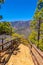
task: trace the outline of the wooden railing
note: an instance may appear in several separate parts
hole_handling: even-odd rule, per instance
[[[34,65],[43,65],[43,52],[37,48],[34,44],[32,44],[32,42],[29,41],[30,44],[29,47],[30,47],[30,51],[31,51],[32,58],[34,62]],[[13,45],[13,42],[15,42],[15,41],[17,38],[12,38],[12,39],[10,39],[9,41],[7,41],[4,43],[0,45],[0,47],[2,47],[2,49],[0,51],[3,51],[9,48],[9,47]],[[4,46],[6,46],[4,49]],[[9,45],[8,44],[9,44]],[[8,46],[7,46],[8,45]]]
[[[19,38],[11,38],[10,40],[5,42],[6,43],[1,44],[0,47],[3,47],[0,51],[0,55],[1,53],[0,58],[0,63],[1,65],[5,65],[9,60],[14,50],[18,47],[19,43],[18,42]],[[5,45],[7,47],[4,48]],[[8,56],[6,56],[7,54]],[[5,58],[7,57],[7,59]],[[8,44],[9,44],[10,45],[8,45]],[[7,45],[6,45],[6,44],[7,44]]]
[[[6,40],[5,43],[1,43],[0,46],[0,52],[1,52],[7,49],[14,44],[12,43],[17,39],[15,38],[11,38],[10,40]],[[4,41],[4,40],[3,39],[3,41]]]
[[[43,65],[43,52],[37,48],[34,44],[31,44],[33,43],[29,41],[30,45],[29,45],[31,53],[34,63],[34,65]]]

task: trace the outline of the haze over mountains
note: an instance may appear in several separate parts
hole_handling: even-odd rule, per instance
[[[11,22],[12,26],[15,28],[15,32],[21,34],[25,35],[26,38],[29,34],[30,32],[30,21],[14,21],[16,22]]]

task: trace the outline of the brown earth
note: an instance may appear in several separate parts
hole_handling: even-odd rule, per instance
[[[18,51],[16,55],[12,54],[7,64],[5,65],[34,65],[30,52],[30,49],[26,46],[22,44],[20,44],[18,48],[20,49],[19,52]]]

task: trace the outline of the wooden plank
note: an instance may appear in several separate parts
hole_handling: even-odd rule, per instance
[[[31,53],[34,64],[35,65],[39,65],[38,61],[37,60],[33,54],[34,53]]]
[[[43,52],[37,48],[34,44],[31,44],[33,43],[29,41],[30,43],[30,47],[31,45],[30,50],[31,52],[33,57],[34,57],[33,59],[35,63],[35,61],[34,58],[36,59],[38,65],[43,65]]]
[[[33,55],[36,59],[39,64],[39,65],[43,65],[43,59],[37,52],[33,47],[32,50]]]
[[[33,43],[29,41],[31,46],[37,51],[39,55],[43,58],[43,52],[37,48],[34,44],[31,44]]]

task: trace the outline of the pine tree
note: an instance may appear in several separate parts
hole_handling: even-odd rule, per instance
[[[37,7],[35,13],[33,17],[33,19],[30,24],[31,29],[32,31],[30,35],[30,37],[31,41],[37,45],[37,47],[39,47],[42,51],[43,49],[43,41],[42,43],[43,37],[43,0],[38,0]],[[34,34],[35,32],[36,34],[37,35]],[[34,31],[33,32],[33,30],[34,30]],[[34,36],[33,37],[33,35],[34,35]],[[37,44],[37,42],[38,42],[38,43]]]
[[[4,2],[4,0],[0,0],[0,8],[1,10],[1,6]],[[3,17],[2,14],[1,16],[0,14],[0,21]]]
[[[4,3],[4,0],[0,0],[0,3]]]
[[[35,20],[39,20],[40,16],[42,20],[43,18],[43,0],[39,0],[37,4],[37,7],[35,12],[34,17]]]

